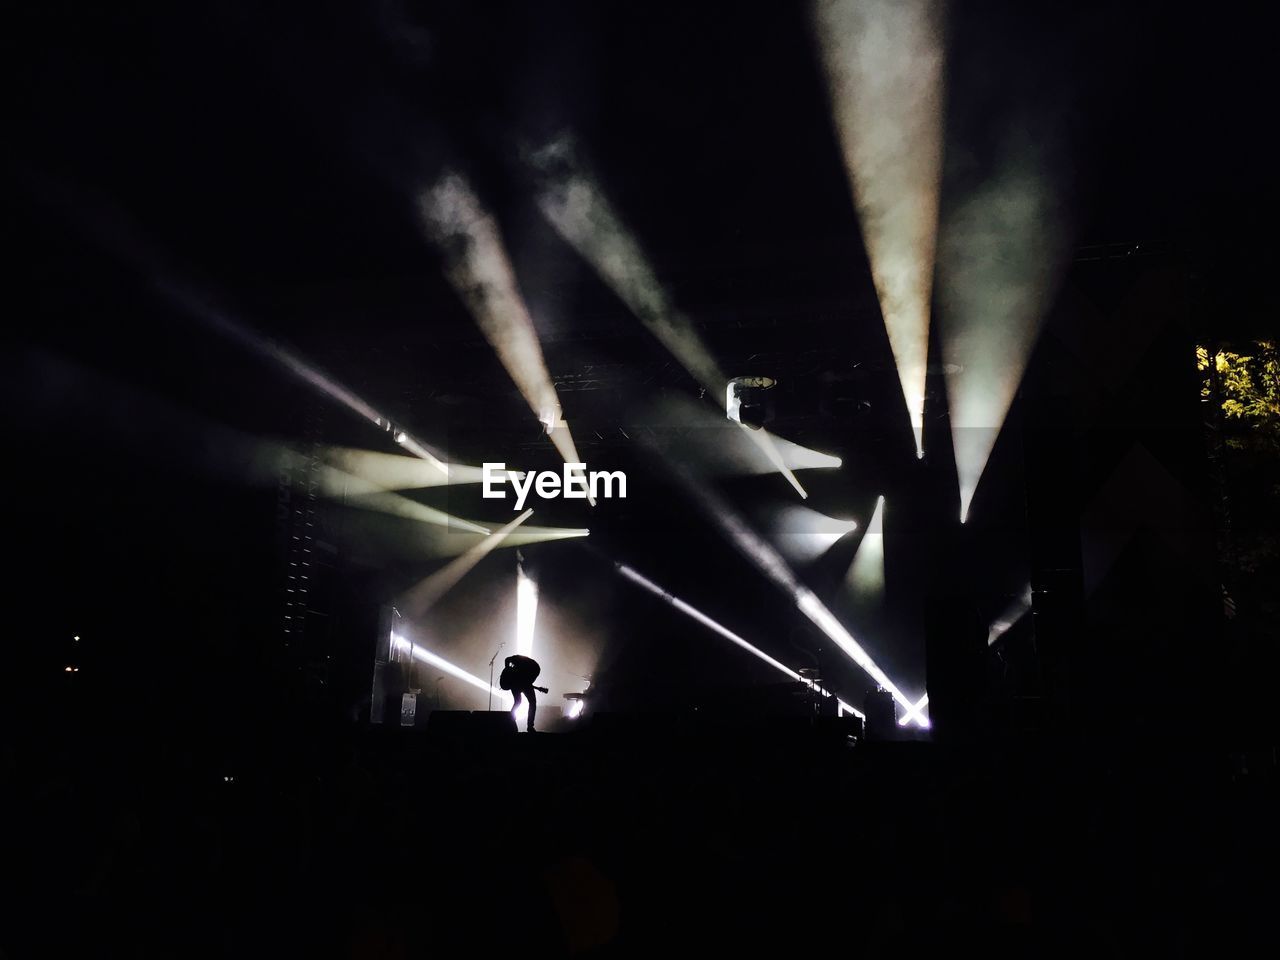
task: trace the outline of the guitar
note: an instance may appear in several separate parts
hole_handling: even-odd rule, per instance
[[[513,685],[518,684],[520,679],[519,674],[510,667],[505,667],[502,672],[499,678],[499,687],[503,690],[511,690]],[[548,688],[530,684],[532,689],[545,694],[549,693]]]

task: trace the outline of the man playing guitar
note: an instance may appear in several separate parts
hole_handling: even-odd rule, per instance
[[[511,712],[514,720],[523,696],[528,702],[527,732],[536,732],[534,728],[537,701],[534,690],[547,694],[548,689],[544,687],[537,687],[533,685],[540,672],[540,665],[531,658],[520,655],[513,655],[506,658],[499,680],[499,685],[501,689],[510,691],[513,695],[513,706]]]

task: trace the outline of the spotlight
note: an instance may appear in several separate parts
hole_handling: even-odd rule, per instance
[[[915,705],[911,712],[904,714],[898,721],[898,726],[906,726],[914,719],[922,728],[926,729],[930,728],[931,723],[923,712],[928,703],[929,698],[927,692]]]
[[[489,553],[498,546],[534,512],[530,509],[525,511],[507,524],[490,534],[440,569],[425,578],[404,594],[400,602],[410,613],[411,617],[419,617],[455,585]]]
[[[654,429],[663,439],[659,443],[651,434],[642,434],[642,438],[655,452],[669,459],[694,465],[700,474],[733,475],[755,475],[778,471],[777,462],[760,443],[759,434],[768,434],[771,449],[789,470],[840,468],[842,458],[805,447],[768,432],[738,429],[738,421],[731,415],[733,398],[726,387],[726,406],[722,417],[713,416],[706,406],[686,397],[666,397],[656,405],[651,423]]]
[[[1022,134],[1010,136],[984,181],[967,192],[964,201],[945,214],[940,235],[937,276],[938,300],[941,305],[939,342],[949,373],[945,380],[960,498],[960,521],[965,523],[975,494],[1032,352],[1046,305],[1068,253],[1068,217],[1050,169],[1049,147]]]
[[[540,178],[539,207],[552,226],[595,270],[601,279],[704,389],[713,397],[718,397],[728,381],[692,324],[674,308],[633,234],[617,214],[594,178],[580,167],[571,138],[565,136],[530,153],[527,160]],[[779,453],[771,437],[764,430],[750,431],[744,423],[743,427],[803,499],[808,495]]]
[[[457,174],[448,173],[419,197],[419,213],[427,234],[445,258],[447,276],[468,307],[480,329],[566,463],[581,463],[568,427],[561,415],[561,406],[545,362],[534,324],[519,289],[497,223],[481,204],[466,180]]]
[[[997,620],[993,621],[989,628],[988,645],[992,646],[1031,610],[1033,603],[1032,587],[1029,583],[1019,596],[1013,600]]]
[[[810,562],[827,551],[845,536],[857,529],[857,521],[836,519],[804,506],[792,505],[780,509],[772,523],[774,533],[772,538],[777,542],[781,551],[790,559],[797,562]]]
[[[394,633],[390,636],[394,649],[409,653],[415,659],[432,665],[454,677],[488,694],[492,693],[509,705],[514,701],[510,693],[491,686],[485,681],[426,649]]]
[[[473,483],[481,480],[482,472],[478,467],[451,463],[446,464],[443,471],[418,457],[384,453],[352,448],[329,446],[323,450],[324,459],[336,469],[365,481],[380,489],[390,491],[425,488],[453,484]]]
[[[344,497],[348,505],[398,516],[408,519],[461,532],[487,535],[493,532],[490,528],[478,523],[454,516],[401,495],[387,491],[379,485],[332,468],[326,467],[321,470],[320,482],[322,490],[328,495]]]
[[[538,542],[567,539],[584,538],[590,535],[589,528],[562,528],[531,526],[526,525],[513,532],[507,539],[506,546],[518,546]]]
[[[676,609],[707,627],[793,680],[803,683],[828,698],[833,695],[813,681],[788,667],[684,601],[670,593],[625,564],[615,562],[615,569],[628,579],[664,600]],[[862,717],[862,713],[837,698],[838,709]]]
[[[922,727],[928,722],[915,711],[915,707],[811,590],[802,585],[783,559],[773,548],[748,527],[738,514],[716,494],[685,471],[680,471],[676,474],[683,480],[687,489],[746,558],[790,596],[800,610],[821,629],[827,636],[877,683],[893,694],[895,698]]]
[[[535,582],[525,574],[522,563],[517,565],[517,614],[516,653],[533,658],[534,629],[538,604],[538,590]]]
[[[853,637],[815,595],[805,588],[800,588],[797,597],[797,605],[810,619],[873,679],[907,710],[906,720],[915,720],[921,727],[928,727],[928,722],[916,704],[911,703],[903,693],[874,662]]]
[[[871,520],[848,569],[846,581],[855,596],[870,597],[879,595],[884,586],[884,550],[883,517],[885,497],[879,496]]]
[[[777,382],[770,377],[736,377],[729,381],[726,390],[726,417],[730,420],[755,429],[761,429],[773,413],[768,392]]]
[[[823,0],[815,5],[815,27],[830,89],[834,119],[851,184],[871,269],[919,457],[923,457],[923,413],[942,156],[943,51],[942,4],[936,0]]]
[[[357,395],[290,350],[268,339],[219,310],[191,292],[163,280],[160,287],[167,295],[189,313],[217,332],[281,366],[290,373],[373,424],[386,430],[392,429],[390,420]],[[448,466],[424,445],[400,431],[396,441],[446,474]]]
[[[538,590],[535,582],[525,574],[522,562],[517,560],[517,616],[515,645],[517,654],[535,659],[534,654],[534,632],[538,602]],[[528,703],[522,701],[516,716],[517,729],[523,729],[526,724],[528,709]]]

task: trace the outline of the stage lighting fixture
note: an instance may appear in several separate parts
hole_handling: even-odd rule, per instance
[[[768,377],[736,377],[729,381],[726,390],[726,417],[732,421],[756,429],[761,429],[771,415],[769,397],[766,391],[775,386],[776,381]]]
[[[487,694],[491,693],[507,704],[508,710],[513,700],[512,694],[492,686],[483,680],[439,656],[397,634],[392,633],[391,638],[393,647],[399,651],[409,653],[413,659],[428,663]]]
[[[737,423],[729,414],[731,399],[726,388],[726,407],[718,417],[707,406],[684,396],[666,396],[655,406],[650,423],[654,432],[642,434],[641,439],[657,454],[673,460],[694,465],[699,473],[722,475],[754,475],[777,471],[777,465],[756,439],[756,431],[736,429],[727,425]],[[842,466],[842,458],[814,450],[772,434],[768,434],[772,448],[788,469],[795,471],[806,469],[834,469]]]
[[[828,82],[835,124],[851,185],[873,278],[915,440],[917,456],[923,457],[923,415],[942,158],[944,51],[942,0],[817,0],[814,23]]]
[[[670,593],[625,564],[615,561],[615,569],[628,579],[661,598],[674,608],[707,627],[791,679],[804,684],[815,690],[823,696],[834,696],[819,685],[777,660],[684,601]],[[838,708],[860,717],[865,715],[837,698]]]

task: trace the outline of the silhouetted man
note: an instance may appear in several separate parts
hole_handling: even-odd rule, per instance
[[[504,668],[499,679],[499,686],[513,694],[514,701],[511,713],[515,719],[522,697],[528,701],[527,731],[534,732],[536,701],[535,690],[547,693],[547,688],[532,685],[540,673],[540,665],[533,659],[520,655],[511,655],[504,660]]]

